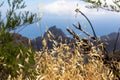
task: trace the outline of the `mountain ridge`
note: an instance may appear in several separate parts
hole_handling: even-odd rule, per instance
[[[51,36],[48,35],[49,31],[54,35],[54,38],[51,37],[52,39],[57,41],[59,44],[62,40],[62,42],[63,43],[67,43],[67,44],[71,42],[74,42],[74,39],[70,37],[69,38],[66,34],[65,35],[63,31],[55,26],[50,27],[46,32],[45,32],[43,36],[40,36],[32,40],[29,41],[31,41],[31,45],[33,48],[34,49],[39,51],[39,50],[43,48],[42,40],[45,39],[46,39],[47,43],[48,49],[52,49],[53,45],[52,47],[53,42],[49,40],[49,37]],[[112,50],[113,50],[117,35],[117,32],[112,32],[114,33],[111,33],[107,35],[101,36],[100,38],[103,43],[106,43],[107,41],[108,45],[106,45],[107,50],[110,52],[112,52]],[[29,39],[28,38],[16,33],[15,35],[14,33],[14,42],[16,43],[20,43],[20,41],[26,46],[28,46],[28,41]],[[120,48],[120,44],[119,46],[120,42],[120,36],[117,43],[117,49],[115,50],[119,52]],[[59,36],[61,36],[61,40],[62,39],[61,41]]]

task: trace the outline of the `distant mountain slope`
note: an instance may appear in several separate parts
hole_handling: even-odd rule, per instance
[[[28,38],[16,33],[12,33],[11,35],[13,35],[13,40],[14,38],[13,42],[15,45],[19,45],[23,44],[24,46],[28,46],[28,41],[29,39]]]
[[[49,49],[52,49],[53,47],[53,40],[54,40],[58,43],[62,42],[63,43],[67,43],[74,42],[74,39],[71,38],[66,36],[62,30],[57,28],[56,26],[54,26],[50,27],[47,31],[48,32],[45,32],[43,36],[37,37],[36,39],[32,40],[32,42],[35,46],[36,44],[37,49],[39,50],[43,48],[42,41],[44,38],[47,42],[47,45]],[[52,34],[53,35],[55,36],[50,38],[52,38],[50,41],[49,30]]]
[[[43,38],[45,38],[47,42],[48,47],[49,49],[53,47],[52,44],[53,44],[49,39],[48,35],[48,31],[50,31],[54,36],[54,40],[56,40],[59,44],[60,40],[59,37],[60,35],[62,39],[62,43],[67,43],[74,42],[74,39],[66,36],[62,30],[57,28],[56,26],[53,26],[49,28],[47,32],[44,32],[46,33],[42,36],[38,37],[35,39],[31,41],[37,48],[38,50],[42,49],[43,46],[42,43]],[[104,43],[105,42],[109,43],[108,44],[106,47],[109,52],[111,52],[113,50],[117,35],[117,34],[118,33],[114,32],[112,33],[111,33],[107,35],[105,35],[100,37],[102,42]],[[117,43],[117,51],[120,50],[120,36]]]
[[[38,37],[33,40],[31,40],[31,44],[33,49],[38,50],[42,49],[43,48],[42,41],[44,38],[47,42],[47,45],[49,49],[53,48],[53,40],[54,40],[58,43],[60,43],[62,40],[62,43],[67,43],[67,44],[75,41],[73,40],[75,39],[66,36],[62,30],[57,28],[56,26],[53,26],[49,28],[47,32],[45,32],[43,36]],[[100,37],[102,42],[104,43],[106,42],[109,44],[106,46],[109,52],[111,52],[113,50],[117,35],[117,33],[113,32],[115,33],[111,33],[107,35],[103,36]],[[28,46],[30,44],[28,43],[29,39],[28,38],[21,36],[23,35],[18,34],[14,34],[14,42],[13,40],[14,44],[18,45],[23,44],[24,46]],[[117,50],[116,50],[118,54],[120,51],[119,52],[120,49],[120,36],[117,43]],[[54,38],[51,38],[51,41],[49,37],[51,36],[48,35],[49,31],[54,35]]]
[[[26,37],[22,36],[21,34],[15,33],[11,33],[12,36],[13,34],[13,42],[12,40],[13,45],[19,46],[17,45],[22,45],[26,47],[30,46],[31,44],[31,48],[35,50],[37,50],[36,46]]]
[[[101,39],[103,43],[106,42],[109,44],[105,47],[109,50],[108,51],[112,52],[111,51],[113,50],[114,46],[116,40],[117,34],[118,33],[115,32],[111,33],[107,35],[101,37]],[[117,50],[116,48],[117,51],[120,50],[120,35],[119,38],[117,42]]]

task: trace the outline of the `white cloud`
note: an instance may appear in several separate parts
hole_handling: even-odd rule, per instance
[[[43,5],[44,6],[43,11],[46,13],[60,15],[64,15],[73,14],[76,7],[76,4],[79,2],[74,0],[75,1],[70,0],[72,1],[62,0],[58,0],[56,1],[55,2]]]
[[[101,15],[99,16],[103,15],[107,15],[105,14],[109,15],[111,12],[108,13],[108,11],[100,9],[99,10],[98,12],[97,9],[89,9],[84,6],[89,5],[91,4],[87,3],[86,3],[82,1],[78,0],[56,0],[56,1],[46,4],[42,4],[42,12],[49,14],[51,14],[61,16],[65,15],[66,16],[75,15],[76,14],[75,9],[78,8],[85,14],[91,16],[98,16]],[[107,1],[109,0],[106,1],[110,4],[112,4],[112,0]],[[78,3],[78,7],[77,5]]]

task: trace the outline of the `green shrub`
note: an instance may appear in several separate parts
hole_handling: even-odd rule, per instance
[[[7,78],[16,79],[21,76],[21,79],[31,79],[35,78],[35,68],[34,64],[35,64],[34,56],[35,52],[30,49],[32,48],[28,47],[25,47],[25,46],[21,44],[17,45],[13,42],[14,40],[13,36],[10,32],[12,31],[13,32],[17,29],[24,26],[31,24],[39,20],[40,19],[36,18],[36,14],[33,14],[28,11],[21,12],[21,9],[24,9],[26,6],[23,0],[7,0],[9,8],[5,16],[2,16],[2,12],[0,10],[0,79],[6,80]],[[4,2],[1,4],[0,2],[0,7],[1,9],[3,5],[4,7]],[[4,19],[1,18],[4,17]]]

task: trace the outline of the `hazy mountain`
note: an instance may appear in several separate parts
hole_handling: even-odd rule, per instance
[[[74,39],[71,38],[66,36],[62,30],[57,28],[55,27],[57,26],[53,26],[51,27],[45,32],[43,36],[37,37],[36,39],[32,40],[32,42],[35,46],[36,44],[37,49],[39,50],[43,48],[42,41],[44,38],[46,40],[48,48],[51,49],[53,48],[53,41],[57,41],[55,42],[60,43],[60,42],[64,43],[68,43],[67,44],[71,42],[74,42]],[[51,36],[50,37],[50,35],[51,35]],[[59,45],[60,44],[58,44],[58,45]]]
[[[28,39],[28,38],[21,35],[17,33],[11,33],[12,36],[13,34],[13,42],[12,40],[13,45],[19,46],[17,45],[22,45],[27,47],[31,45],[32,49],[36,50],[37,49],[35,45],[31,42],[32,41]]]
[[[61,29],[56,28],[56,26],[52,26],[54,27],[51,27],[45,32],[43,36],[38,37],[33,40],[30,41],[30,43],[29,43],[29,39],[25,37],[21,36],[23,35],[17,34],[12,34],[14,35],[14,39],[13,44],[15,45],[19,45],[21,44],[27,47],[30,45],[28,44],[31,44],[31,46],[33,49],[38,51],[42,49],[43,47],[42,41],[45,39],[47,44],[48,49],[52,49],[53,48],[53,44],[55,40],[58,44],[56,45],[59,46],[59,43],[64,43],[68,44],[70,43],[74,43],[75,41],[73,38],[67,37]],[[108,45],[106,47],[109,52],[108,56],[110,57],[108,58],[114,58],[118,60],[120,60],[120,36],[117,43],[117,48],[115,54],[111,53],[114,47],[115,41],[116,41],[117,33],[113,32],[115,33],[111,33],[107,35],[103,36],[101,36],[101,41],[104,43],[108,43]]]
[[[43,48],[42,41],[44,38],[46,40],[48,48],[50,49],[53,48],[53,41],[56,41],[58,43],[62,42],[63,43],[67,43],[67,44],[75,41],[73,40],[75,39],[66,36],[62,30],[57,28],[56,26],[53,26],[51,27],[45,32],[43,36],[38,37],[33,40],[31,40],[31,44],[33,49],[38,50],[42,49]],[[103,43],[107,43],[107,46],[106,47],[110,53],[112,50],[113,50],[117,35],[117,33],[113,32],[115,33],[111,33],[107,35],[101,36],[101,40]],[[14,43],[18,45],[21,44],[26,45],[24,46],[28,46],[29,42],[28,44],[29,39],[20,35],[21,34],[14,34]],[[120,36],[117,43],[117,50],[116,50],[118,54],[120,51],[119,52],[120,49]],[[50,36],[50,34],[53,35],[55,36]]]
[[[103,43],[107,42],[107,46],[105,47],[109,50],[108,51],[112,52],[110,51],[114,51],[113,50],[115,46],[114,47],[116,40],[116,38],[118,33],[116,32],[112,32],[114,33],[111,33],[107,35],[101,37],[101,39]],[[117,42],[117,46],[116,44],[117,48],[116,46],[116,51],[120,50],[120,35],[119,38]]]
[[[14,38],[13,42],[16,46],[17,45],[23,44],[24,46],[28,46],[29,43],[28,42],[29,39],[28,38],[16,33],[11,34],[13,35],[13,40]]]

